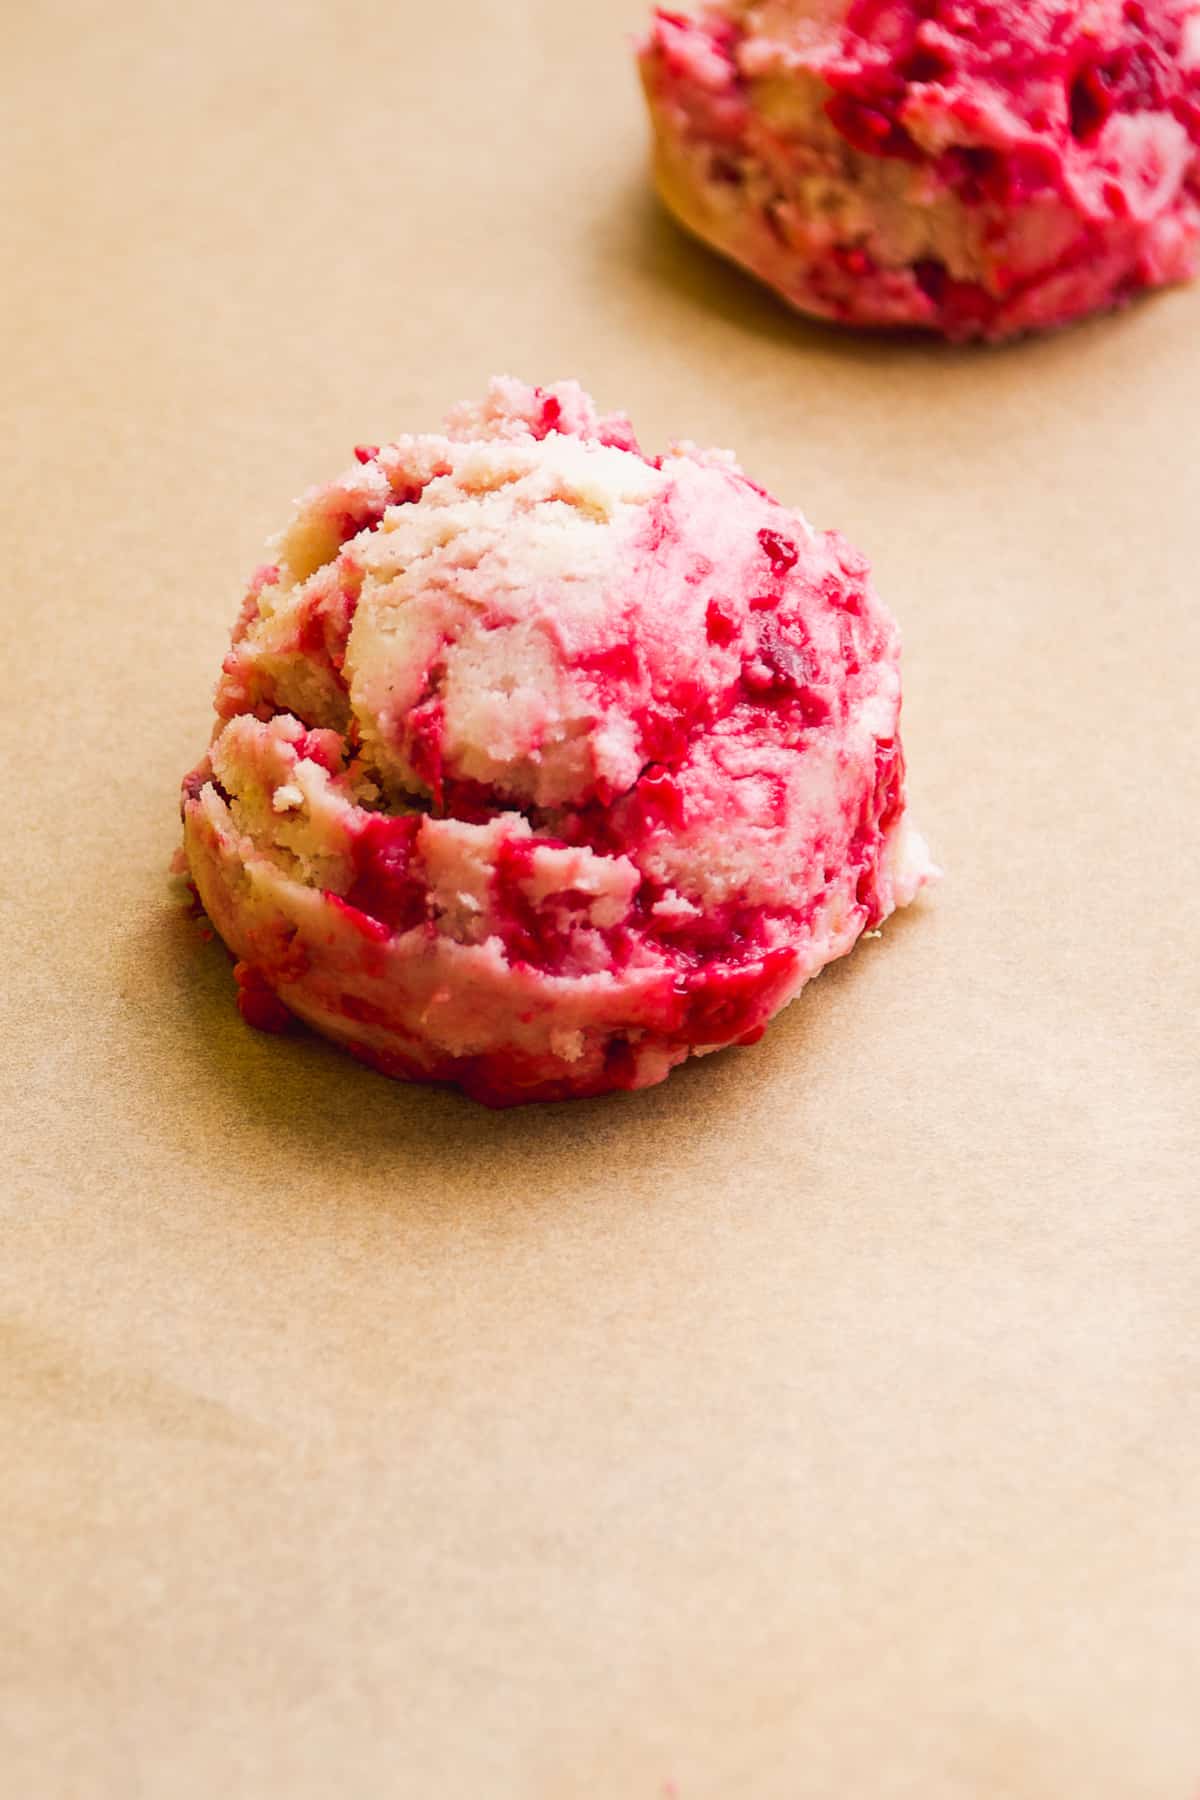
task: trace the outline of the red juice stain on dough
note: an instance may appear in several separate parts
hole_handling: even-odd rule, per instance
[[[848,859],[851,866],[858,862],[862,865],[856,884],[856,902],[867,910],[866,929],[873,929],[885,915],[878,893],[878,856],[887,834],[902,812],[905,765],[901,747],[895,739],[880,739],[876,747],[874,793],[864,808],[862,821],[852,841]]]
[[[778,574],[785,574],[794,568],[799,558],[799,551],[796,545],[776,531],[768,529],[760,529],[757,534],[757,541],[767,557],[773,570]]]
[[[1087,143],[1097,138],[1116,106],[1111,73],[1102,64],[1091,64],[1086,66],[1075,79],[1070,92],[1070,118],[1072,135],[1081,143]]]
[[[536,904],[524,889],[535,873],[534,862],[539,850],[566,848],[561,839],[551,837],[509,838],[500,847],[495,859],[491,887],[493,911],[503,922],[502,933],[510,962],[524,963],[541,968],[550,974],[563,972],[572,928],[587,921],[593,896],[572,888],[549,894]]]
[[[359,995],[347,993],[341,996],[340,1007],[343,1015],[360,1025],[364,1024],[387,1030],[394,1029],[396,1021],[386,1006],[382,1006]]]
[[[595,650],[583,652],[576,661],[576,667],[594,677],[600,696],[609,707],[617,701],[616,689],[626,687],[640,679],[641,664],[636,646],[625,640]]]
[[[386,967],[386,960],[382,953],[394,935],[389,924],[365,912],[331,890],[322,890],[324,899],[340,920],[351,928],[364,943],[367,953],[364,957],[364,969],[370,976],[382,978]]]
[[[247,1024],[259,1031],[274,1034],[284,1034],[296,1028],[298,1021],[278,997],[258,968],[245,962],[235,964],[234,974],[237,985],[237,1003],[239,1012]]]
[[[441,787],[441,816],[468,824],[485,824],[495,818],[498,813],[511,810],[511,802],[487,784],[466,778],[443,776]]]
[[[876,828],[882,837],[899,818],[903,805],[904,758],[898,742],[890,738],[877,741],[876,753],[875,809],[877,817]]]
[[[831,252],[832,259],[837,267],[844,273],[856,279],[872,274],[875,270],[876,266],[870,255],[859,246],[849,245],[835,245]]]
[[[692,723],[688,710],[685,706],[678,709],[666,707],[644,713],[639,721],[642,754],[649,763],[678,763],[685,754]]]
[[[347,644],[358,601],[358,580],[348,575],[354,588],[338,587],[332,594],[323,591],[305,605],[297,623],[295,641],[296,653],[330,668],[340,678],[344,664]]]
[[[655,767],[646,771],[637,784],[633,797],[640,807],[644,827],[652,830],[663,825],[673,828],[681,828],[685,822],[685,809],[683,797],[676,778],[668,768]]]
[[[423,820],[421,815],[400,816],[368,815],[352,846],[354,877],[343,899],[346,906],[392,932],[403,932],[425,922],[427,910],[427,890],[424,880],[413,872],[415,842]]]
[[[729,601],[719,598],[709,600],[706,611],[706,633],[709,642],[718,647],[728,647],[738,635],[738,626],[734,609]]]
[[[435,694],[413,707],[408,716],[406,733],[408,759],[416,776],[430,790],[436,811],[443,812],[445,804],[444,769],[442,746],[445,726],[445,708],[442,698]]]
[[[331,774],[339,773],[342,766],[342,740],[336,731],[322,728],[315,728],[305,732],[304,736],[296,741],[294,748],[297,759],[314,762]]]
[[[787,579],[799,560],[799,550],[795,543],[775,530],[763,529],[757,532],[757,541],[767,560],[769,567],[766,587],[749,598],[750,612],[770,611],[779,607],[787,587]]]
[[[944,264],[934,259],[922,259],[913,265],[913,275],[918,287],[938,310],[943,320],[956,327],[986,320],[995,308],[995,297],[979,283],[956,280],[950,276]]]
[[[908,133],[884,107],[844,93],[834,93],[825,105],[826,114],[837,131],[856,149],[872,156],[897,158],[908,161],[920,160],[920,152]]]
[[[403,485],[393,491],[387,503],[387,507],[414,504],[420,500],[425,490],[425,482],[411,482]],[[445,468],[441,468],[434,473],[446,473]]]
[[[742,1041],[761,1030],[797,964],[796,950],[781,947],[767,951],[760,959],[740,966],[716,965],[680,977],[675,984],[675,993],[685,1003],[682,1026],[674,1035],[693,1045]]]

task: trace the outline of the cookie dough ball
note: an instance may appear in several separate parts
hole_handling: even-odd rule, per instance
[[[954,339],[999,338],[1072,320],[1193,273],[1200,230],[1200,0],[852,0],[710,0],[693,16],[660,9],[641,51],[641,69],[654,127],[658,187],[668,207],[697,235],[757,275],[798,309],[854,325],[919,327]]]
[[[678,445],[663,457],[642,455],[625,418],[601,418],[575,383],[540,390],[497,379],[482,404],[452,413],[446,432],[360,450],[360,466],[304,498],[248,591],[219,684],[212,746],[182,787],[186,861],[208,916],[237,959],[243,1011],[263,1025],[294,1015],[393,1077],[453,1082],[492,1105],[589,1094],[656,1083],[687,1056],[752,1041],[810,978],[916,894],[933,870],[906,817],[897,632],[856,552],[772,500],[726,455]]]

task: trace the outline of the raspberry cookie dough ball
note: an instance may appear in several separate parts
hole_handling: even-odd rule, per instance
[[[749,481],[730,457],[679,444],[662,458],[642,455],[627,419],[601,417],[575,383],[540,390],[497,379],[482,405],[452,413],[446,432],[359,450],[360,466],[304,498],[248,591],[217,692],[214,740],[182,788],[186,859],[206,912],[237,959],[243,1012],[268,1026],[294,1015],[393,1077],[452,1082],[492,1105],[655,1084],[689,1055],[754,1041],[807,980],[915,895],[934,871],[905,811],[897,629],[870,587],[865,562],[835,535],[816,532]]]
[[[854,325],[919,327],[956,339],[993,339],[1066,322],[1194,273],[1200,224],[1200,0],[708,0],[693,16],[659,9],[641,51],[642,75],[655,130],[657,183],[667,206],[697,235],[757,275],[798,309]]]

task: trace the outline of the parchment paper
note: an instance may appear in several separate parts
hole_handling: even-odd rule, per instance
[[[642,115],[628,48],[641,0],[393,0],[32,1],[3,11],[5,250],[3,1061],[7,1116],[0,1305],[0,1789],[17,1800],[363,1797],[1193,1800],[1200,1784],[1200,1437],[1197,1015],[1198,293],[1175,293],[1053,339],[989,353],[860,340],[802,323],[673,230],[646,193]],[[211,690],[244,580],[295,492],[342,467],[353,443],[424,428],[502,369],[536,380],[575,374],[659,447],[676,435],[735,448],[755,478],[864,547],[906,632],[906,729],[914,810],[949,873],[939,892],[814,985],[755,1049],[706,1060],[644,1095],[494,1116],[452,1095],[390,1085],[315,1040],[255,1037],[236,1016],[229,964],[167,896],[179,780],[208,736]]]

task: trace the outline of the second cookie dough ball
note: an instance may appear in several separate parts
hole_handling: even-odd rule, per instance
[[[1200,229],[1200,0],[1036,0],[855,0],[714,0],[693,15],[658,9],[640,58],[655,133],[657,181],[665,202],[688,228],[764,280],[802,310],[854,325],[923,327],[954,339],[999,338],[1068,321],[1194,273]]]

